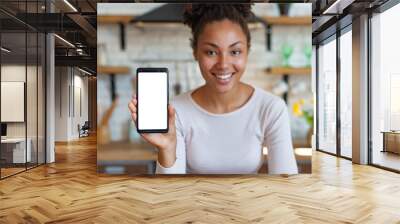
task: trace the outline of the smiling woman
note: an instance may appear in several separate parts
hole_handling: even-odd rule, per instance
[[[298,172],[292,145],[287,109],[283,100],[265,91],[242,82],[241,78],[245,72],[250,48],[250,34],[247,24],[248,19],[252,16],[250,4],[193,4],[187,6],[184,15],[184,21],[192,30],[191,44],[194,57],[198,63],[205,85],[176,97],[169,108],[170,132],[163,134],[142,134],[143,138],[159,149],[156,173],[167,174],[183,174],[187,173],[208,174],[256,174],[260,169],[263,163],[262,146],[268,147],[268,173],[273,174],[294,174]],[[132,118],[136,123],[136,109],[137,101],[135,96],[129,104]]]

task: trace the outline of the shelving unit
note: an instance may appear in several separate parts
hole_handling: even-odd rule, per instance
[[[131,22],[136,17],[129,15],[101,15],[97,16],[97,23],[100,24],[117,24],[121,23],[125,24]]]
[[[267,16],[260,19],[264,20],[267,24],[274,25],[311,25],[312,23],[312,17],[310,16],[300,16],[296,17],[284,16]],[[99,15],[97,18],[97,22],[100,24],[111,24],[128,23],[134,21],[135,17],[136,16],[130,15]],[[180,23],[182,22],[178,21],[176,21]]]
[[[301,25],[311,25],[312,23],[312,17],[310,16],[301,16],[297,17],[283,16],[278,16],[274,17],[270,16],[262,17],[262,18],[267,24],[274,25],[292,25],[296,26]]]
[[[97,73],[100,74],[117,75],[121,74],[122,75],[129,74],[130,70],[129,67],[121,66],[98,66],[97,69]]]
[[[268,35],[267,40],[267,47],[270,51],[270,47],[271,27],[272,25],[295,26],[303,25],[307,26],[312,24],[312,16],[299,16],[295,17],[285,16],[267,16],[259,18],[266,24],[267,34]],[[121,49],[124,50],[125,48],[125,27],[127,23],[134,22],[135,16],[131,15],[99,15],[97,18],[97,24],[119,24],[120,29]],[[179,19],[171,21],[165,23],[182,23]],[[258,24],[256,23],[250,23],[253,24]]]
[[[110,138],[109,123],[109,121],[117,105],[117,100],[116,102],[117,97],[115,77],[117,75],[125,75],[129,74],[130,70],[129,67],[121,66],[100,66],[100,64],[97,68],[97,72],[98,74],[107,75],[109,76],[110,82],[111,106],[105,110],[103,117],[100,120],[98,127],[98,134],[100,137],[100,139],[98,139],[100,145],[108,142]]]
[[[121,49],[124,50],[125,48],[125,25],[133,21],[135,17],[131,15],[100,15],[98,16],[97,17],[97,23],[100,24],[117,24],[119,25],[120,33],[120,41]]]
[[[269,17],[262,17],[262,18],[266,25],[267,45],[267,49],[270,50],[271,48],[271,41],[272,25],[289,26],[310,26],[311,29],[312,21],[312,16],[291,17],[287,16]],[[289,75],[311,75],[311,67],[296,68],[294,67],[274,67],[270,68],[267,68],[266,71],[269,74],[279,75],[283,75],[283,81],[288,85],[289,79]],[[288,100],[288,91],[283,96],[286,103]]]
[[[311,75],[311,67],[270,67],[272,68],[268,68],[264,71],[268,74],[275,75],[281,75],[283,76],[283,80],[287,85],[288,83],[290,74],[291,75]],[[286,103],[288,99],[288,94],[287,92],[282,96]]]
[[[311,67],[270,67],[272,68],[267,68],[265,71],[266,73],[276,75],[311,75]]]

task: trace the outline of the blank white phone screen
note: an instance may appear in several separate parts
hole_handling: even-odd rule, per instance
[[[167,129],[167,124],[168,120],[167,116],[168,98],[168,78],[167,73],[163,72],[139,72],[138,75],[138,125],[139,130],[163,130]]]

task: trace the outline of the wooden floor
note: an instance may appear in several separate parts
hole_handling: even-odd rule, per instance
[[[139,176],[110,176],[96,174],[96,143],[94,138],[86,138],[82,141],[69,144],[57,145],[55,164],[42,166],[0,181],[0,223],[178,223],[348,223],[400,223],[400,175],[369,166],[352,165],[350,161],[336,158],[322,153],[315,153],[313,157],[313,174],[286,177],[276,176],[251,176],[245,175],[223,176],[192,176],[188,177],[170,176],[153,177]]]
[[[23,168],[18,167],[16,168],[0,168],[1,170],[1,176],[2,178],[5,177],[21,172],[26,170],[24,166]]]
[[[27,170],[28,169],[32,169],[36,167],[38,165],[35,163],[27,163],[27,167],[25,169],[25,164],[18,164],[17,167],[13,167],[1,168],[1,178],[4,178]]]
[[[400,154],[396,154],[391,152],[382,152],[378,150],[376,150],[375,152],[374,150],[373,160],[374,164],[380,165],[382,166],[392,168],[390,169],[400,170]]]

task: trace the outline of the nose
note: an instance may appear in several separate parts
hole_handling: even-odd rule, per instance
[[[217,67],[220,69],[224,69],[228,68],[229,60],[226,54],[220,54],[218,58]]]

